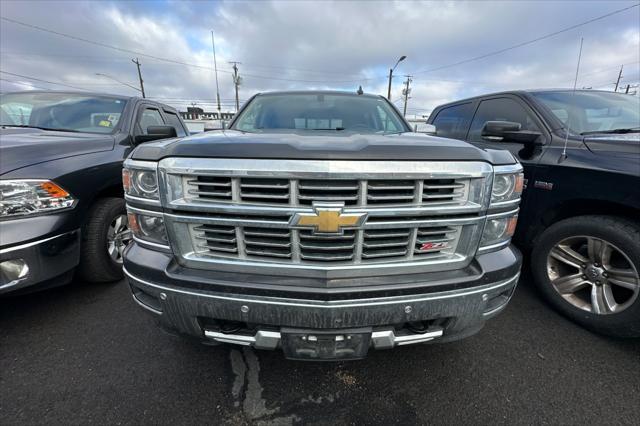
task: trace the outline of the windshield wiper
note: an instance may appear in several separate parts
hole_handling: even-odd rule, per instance
[[[2,124],[1,127],[5,128],[9,127],[24,128],[31,128],[43,130],[52,131],[71,132],[80,133],[80,131],[72,129],[58,128],[51,128],[38,126],[26,125],[3,124]]]
[[[346,129],[343,127],[336,127],[334,128],[315,128],[309,129],[307,130],[320,131],[342,131]]]
[[[640,127],[636,127],[638,128],[623,128],[607,130],[589,131],[580,133],[580,135],[604,134],[618,134],[635,133],[640,132]]]

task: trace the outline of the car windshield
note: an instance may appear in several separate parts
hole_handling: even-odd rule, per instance
[[[397,112],[383,98],[346,94],[304,93],[302,94],[266,94],[256,96],[242,112],[232,127],[234,129],[247,132],[258,132],[287,130],[306,131],[323,131],[367,133],[397,133],[409,131]]]
[[[108,134],[113,132],[119,121],[126,103],[125,99],[64,93],[14,93],[0,96],[0,126],[30,127],[51,130]]]
[[[557,117],[562,124],[570,129],[572,133],[578,134],[615,133],[622,132],[640,131],[640,97],[617,93],[581,91],[574,92],[570,91],[558,91],[556,92],[540,92],[532,94],[540,101]]]

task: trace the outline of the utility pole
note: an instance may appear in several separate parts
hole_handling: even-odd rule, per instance
[[[619,75],[615,84],[615,90],[613,91],[617,92],[622,75],[623,70],[623,66],[622,64],[620,70]]]
[[[214,34],[212,29],[211,33],[213,54],[214,68],[216,87],[217,108],[218,112],[218,117],[220,120],[221,116],[221,110],[220,97],[218,80],[217,67],[216,54],[215,47]]]
[[[239,99],[238,90],[239,86],[241,83],[241,77],[239,77],[238,73],[238,69],[237,65],[242,63],[234,61],[231,61],[230,64],[233,64],[233,68],[234,72],[233,76],[233,80],[235,88],[235,96],[236,110],[236,114],[239,110]]]
[[[403,116],[406,117],[407,105],[411,89],[410,88],[410,84],[412,81],[412,76],[408,75],[407,74],[407,79],[404,84],[405,86],[402,93],[404,96],[404,101]]]
[[[135,65],[136,63],[139,78],[140,88],[141,93],[143,98],[147,97],[145,95],[145,94],[142,76],[141,75],[141,71],[140,66],[141,68],[141,64],[138,59],[137,57],[134,61],[132,58],[132,61]]]

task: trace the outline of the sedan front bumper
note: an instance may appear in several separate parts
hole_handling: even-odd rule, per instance
[[[71,271],[79,264],[80,248],[80,231],[76,230],[9,247],[0,247],[0,294],[21,290],[33,286],[63,285],[72,279]]]

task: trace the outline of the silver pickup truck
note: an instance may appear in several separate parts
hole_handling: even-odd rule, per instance
[[[522,167],[508,151],[478,149],[466,143],[416,133],[384,97],[340,92],[281,92],[256,95],[246,104],[227,130],[140,145],[125,163],[123,175],[130,226],[135,235],[124,256],[124,266],[136,303],[154,315],[163,328],[211,343],[222,342],[268,349],[282,349],[287,358],[313,360],[363,358],[370,348],[382,349],[422,342],[446,342],[478,333],[485,321],[505,308],[515,289],[521,266],[521,254],[509,243],[516,224],[523,182]]]

